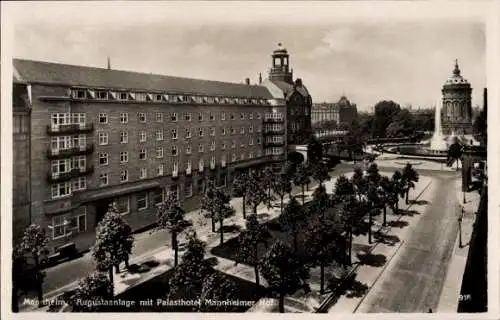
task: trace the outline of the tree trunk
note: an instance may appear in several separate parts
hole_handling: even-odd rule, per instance
[[[38,303],[38,307],[42,307],[43,305],[43,281],[39,263],[39,258],[38,254],[34,254],[33,257],[34,257],[35,269],[35,276],[37,283],[36,282],[37,293]]]
[[[352,246],[353,238],[352,225],[349,234],[349,240],[348,255],[349,259],[348,261],[350,266],[352,263]]]
[[[323,262],[321,262],[320,267],[321,278],[320,281],[320,294],[324,294],[324,267],[325,267]]]
[[[211,214],[211,222],[212,232],[216,233],[214,232],[216,232],[215,225],[215,214],[213,211]]]
[[[127,256],[124,261],[125,262],[125,266],[128,271],[129,267],[129,256]]]
[[[383,226],[385,227],[387,223],[386,218],[387,209],[385,204],[384,206],[383,209],[383,216],[384,214],[383,219]]]
[[[399,212],[399,208],[398,201],[396,201],[395,206],[395,214],[398,214]]]
[[[405,204],[408,204],[409,202],[409,189],[406,190],[405,199]]]
[[[281,215],[283,213],[284,199],[284,195],[281,196],[281,202],[280,211]]]
[[[117,274],[120,273],[119,264],[115,264],[115,266],[114,264],[115,270]]]
[[[172,248],[174,252],[174,266],[175,268],[178,264],[178,252],[177,239],[177,235],[176,231],[172,230],[171,238],[171,242]]]
[[[302,195],[302,204],[306,203],[305,202],[305,198],[304,185],[301,185]]]
[[[257,214],[257,209],[258,205],[254,205],[253,209],[253,213],[256,214]]]
[[[222,217],[219,217],[220,223],[220,242],[221,246],[223,243],[223,239],[224,241],[223,236],[224,235],[223,228],[223,221]]]
[[[282,288],[280,292],[279,295],[279,313],[285,313],[284,304],[284,292],[282,290],[283,290]]]
[[[306,186],[306,190],[309,191],[309,183],[307,183]]]
[[[243,218],[246,219],[246,213],[245,198],[246,198],[244,194],[242,197],[242,210]]]
[[[111,285],[111,295],[114,296],[114,281],[113,270],[113,266],[110,266],[109,271],[108,269],[109,278]]]
[[[369,210],[369,218],[368,235],[368,243],[371,244],[372,244],[372,229],[371,231],[372,227],[371,229],[372,223],[372,210]]]

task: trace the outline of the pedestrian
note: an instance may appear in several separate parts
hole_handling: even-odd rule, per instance
[[[428,314],[429,313],[433,313],[432,308],[429,308]]]

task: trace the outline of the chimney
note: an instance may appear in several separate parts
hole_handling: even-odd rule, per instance
[[[245,81],[246,85],[250,85],[250,79],[249,78],[245,78]]]
[[[259,73],[259,84],[262,84],[262,75],[263,74]]]
[[[110,70],[111,70],[111,65],[110,58],[108,55],[107,60],[107,69]]]

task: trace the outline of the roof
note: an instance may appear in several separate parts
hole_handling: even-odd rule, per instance
[[[251,85],[217,81],[187,78],[153,74],[125,71],[101,68],[80,66],[28,60],[14,59],[14,82],[22,82],[63,85],[67,86],[135,90],[156,91],[214,96],[245,97],[255,97],[271,99],[272,95],[265,86],[257,85]]]
[[[288,83],[283,81],[282,81],[275,80],[271,82],[273,83],[284,93],[285,93],[287,98],[291,97],[290,93],[294,92],[294,85]],[[304,85],[301,86],[297,86],[296,85],[295,90],[299,93],[304,97],[308,97],[309,93],[307,89]]]

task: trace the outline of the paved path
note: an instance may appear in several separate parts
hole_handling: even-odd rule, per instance
[[[448,177],[440,177],[436,180],[438,184],[431,204],[417,223],[411,235],[403,245],[398,255],[388,266],[386,270],[371,290],[359,308],[357,312],[427,312],[430,308],[436,310],[446,276],[447,269],[454,247],[458,229],[458,221],[459,207],[456,196],[455,187],[455,179]]]

